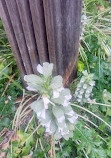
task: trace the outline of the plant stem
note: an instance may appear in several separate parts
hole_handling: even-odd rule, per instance
[[[111,129],[111,125],[109,124],[101,118],[92,112],[85,108],[75,104],[71,103],[70,105],[72,105],[87,112],[94,116],[100,120],[105,124]]]
[[[56,158],[56,154],[55,147],[55,140],[54,136],[52,136],[53,148],[53,154],[54,158]]]
[[[14,83],[17,87],[23,91],[23,88],[16,82],[8,75],[2,71],[0,71],[0,73],[1,73],[7,78]]]
[[[40,123],[37,127],[30,135],[23,143],[23,144],[27,142],[34,133],[40,128],[41,124]]]
[[[40,138],[39,137],[39,141],[42,151],[44,152],[44,150],[42,143]],[[45,158],[47,158],[46,154],[45,153],[44,154]]]

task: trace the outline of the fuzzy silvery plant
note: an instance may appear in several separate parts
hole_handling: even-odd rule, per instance
[[[33,91],[37,92],[39,93],[41,97],[40,99],[35,101],[30,105],[33,110],[37,115],[38,120],[39,120],[41,125],[45,127],[46,131],[49,135],[53,135],[55,138],[57,140],[61,138],[65,138],[67,141],[71,136],[72,138],[73,134],[74,126],[76,122],[78,117],[76,113],[73,111],[71,105],[70,107],[70,102],[69,102],[72,97],[69,89],[63,87],[63,79],[60,75],[53,77],[52,78],[53,65],[51,62],[50,64],[46,62],[44,64],[43,62],[43,67],[39,64],[37,67],[37,71],[41,74],[38,76],[33,74],[27,75],[24,76],[24,80],[26,81],[28,86],[27,89]]]
[[[74,96],[77,102],[81,103],[81,104],[89,102],[95,102],[94,98],[92,101],[91,97],[93,96],[92,92],[93,88],[95,85],[95,81],[93,79],[94,74],[88,74],[87,70],[86,70],[82,72],[83,74],[83,75],[80,81],[77,86],[77,88],[75,92]]]

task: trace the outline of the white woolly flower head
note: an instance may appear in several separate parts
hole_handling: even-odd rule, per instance
[[[74,115],[74,111],[73,110],[67,113],[66,114],[70,116],[73,116]]]
[[[65,98],[68,102],[72,97],[71,95],[66,95]]]
[[[61,117],[57,119],[58,123],[62,123],[65,119],[64,115],[62,116]]]
[[[53,98],[58,98],[60,95],[58,91],[57,90],[53,90]]]
[[[60,92],[64,90],[64,88],[63,87],[53,90],[53,98],[58,98],[60,96]]]
[[[49,96],[47,95],[43,95],[42,97],[44,104],[45,109],[48,109],[48,104],[50,103]]]
[[[62,105],[65,107],[69,106],[69,102],[65,99]]]
[[[68,119],[72,124],[76,122],[78,117],[77,115],[73,116],[72,118],[68,118]]]

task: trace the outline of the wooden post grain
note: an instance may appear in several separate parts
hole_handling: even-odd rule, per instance
[[[11,47],[16,59],[18,67],[20,71],[22,78],[26,74],[37,73],[36,67],[38,63],[43,64],[43,62],[50,62],[54,64],[54,73],[55,75],[59,74],[63,76],[64,80],[64,85],[69,85],[73,81],[76,76],[77,71],[78,53],[80,29],[81,12],[82,4],[82,0],[0,0],[0,13],[6,33],[8,37]]]
[[[5,30],[7,34],[8,39],[10,43],[12,50],[16,60],[17,65],[21,74],[22,80],[23,78],[26,73],[23,63],[20,53],[18,46],[17,41],[15,37],[14,31],[12,26],[10,18],[8,12],[6,4],[4,0],[0,0],[0,12],[2,20]]]
[[[82,1],[80,0],[43,0],[44,7],[44,11],[46,28],[48,44],[49,52],[49,58],[51,62],[53,62],[56,66],[56,70],[57,74],[61,74],[64,78],[64,84],[69,84],[69,83],[75,76],[77,69],[78,53],[79,41],[80,27],[81,11],[82,5]]]

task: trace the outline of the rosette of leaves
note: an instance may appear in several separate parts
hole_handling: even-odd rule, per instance
[[[49,135],[54,135],[55,139],[57,140],[63,137],[64,138],[67,140],[71,137],[73,137],[74,124],[75,124],[78,117],[77,115],[72,109],[69,102],[72,96],[71,97],[70,90],[68,89],[63,87],[63,80],[61,76],[60,75],[53,77],[52,78],[53,65],[46,62],[44,63],[43,64],[43,68],[40,64],[37,66],[37,70],[40,74],[40,76],[39,76],[32,74],[24,76],[24,80],[26,81],[28,85],[27,89],[29,90],[38,92],[41,96],[41,98],[40,99],[35,101],[30,105],[33,110],[37,115],[37,117],[39,120],[41,124],[41,125],[45,127],[46,131]]]
[[[83,75],[80,81],[77,86],[77,88],[75,92],[74,96],[77,102],[81,103],[81,104],[89,102],[93,102],[96,100],[92,100],[91,97],[93,96],[92,91],[92,90],[95,85],[95,81],[93,80],[93,76],[95,75],[91,74],[88,74],[87,70],[86,70],[82,72],[83,74]]]

